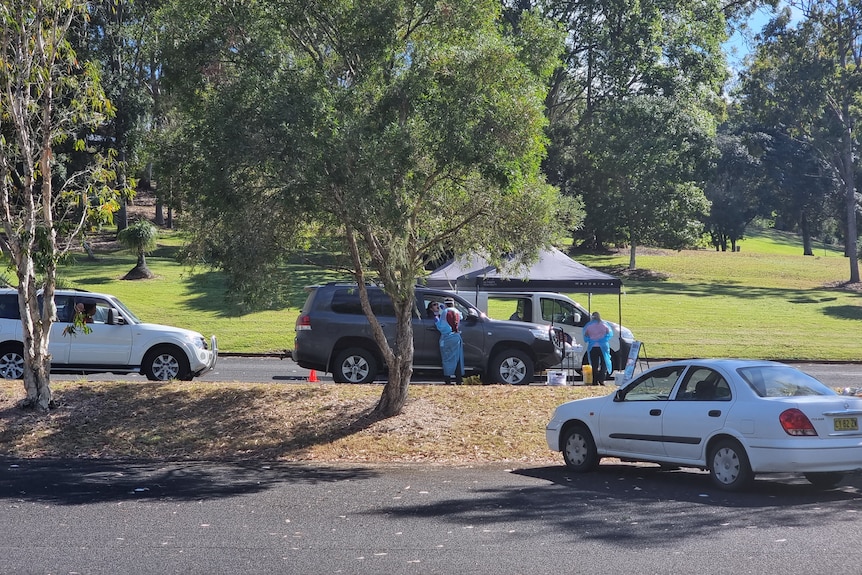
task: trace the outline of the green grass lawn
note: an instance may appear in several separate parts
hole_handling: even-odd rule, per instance
[[[838,249],[817,245],[814,256],[804,257],[798,237],[771,231],[756,231],[740,244],[740,252],[639,250],[636,273],[628,274],[628,252],[617,255],[580,254],[575,258],[583,264],[623,277],[624,294],[619,298],[615,295],[568,294],[575,300],[615,321],[621,320],[643,342],[647,357],[741,356],[782,359],[857,360],[861,352],[859,333],[862,326],[862,293],[832,286],[849,278],[849,264]],[[288,307],[250,313],[226,304],[224,279],[221,273],[204,268],[188,269],[174,259],[182,237],[170,234],[159,239],[160,248],[146,259],[156,279],[130,282],[120,279],[136,263],[132,253],[120,252],[100,255],[96,262],[81,256],[76,264],[64,267],[61,278],[65,286],[116,294],[144,321],[171,324],[217,335],[222,352],[280,352],[293,347],[294,323],[305,295],[302,287],[329,278],[329,273],[307,266],[291,266],[281,287],[290,303]]]

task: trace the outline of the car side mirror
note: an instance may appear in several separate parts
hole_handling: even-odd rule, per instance
[[[571,321],[566,323],[571,323],[571,325],[577,325],[581,323],[581,314],[579,313],[574,313],[571,317]]]
[[[625,397],[625,393],[622,389],[618,389],[614,394],[613,402],[621,402],[623,401]]]
[[[125,325],[125,320],[122,315],[116,313],[114,309],[109,309],[108,312],[106,324],[111,325]]]

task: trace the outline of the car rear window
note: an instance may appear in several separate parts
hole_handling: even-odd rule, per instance
[[[797,369],[787,366],[754,366],[737,369],[739,374],[760,397],[814,396],[831,395],[838,395],[835,391],[811,376]]]
[[[331,308],[333,312],[342,314],[359,315],[364,315],[361,305],[358,288],[337,288],[332,294]]]

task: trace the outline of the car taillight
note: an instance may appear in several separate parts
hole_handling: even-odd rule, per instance
[[[310,317],[307,315],[301,315],[296,319],[295,330],[298,331],[312,330],[311,324]]]
[[[792,436],[816,436],[817,433],[807,416],[797,408],[792,408],[780,413],[779,420],[786,433]]]

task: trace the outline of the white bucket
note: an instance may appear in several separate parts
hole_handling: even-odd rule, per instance
[[[624,385],[627,381],[625,373],[617,373],[615,374],[614,375],[614,382],[617,387]]]
[[[566,373],[563,371],[547,371],[547,385],[553,385],[555,386],[566,385]]]

